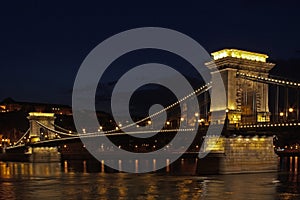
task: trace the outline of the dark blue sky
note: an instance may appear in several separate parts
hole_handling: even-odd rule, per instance
[[[219,1],[214,1],[199,3],[201,1],[184,1],[168,3],[159,3],[142,1],[129,4],[129,2],[104,4],[100,2],[96,3],[77,3],[72,1],[49,4],[41,1],[24,1],[0,4],[0,65],[1,69],[0,88],[0,100],[6,97],[11,97],[19,101],[26,101],[70,104],[72,87],[78,69],[85,56],[99,43],[112,35],[128,29],[146,26],[156,26],[174,29],[184,33],[195,39],[210,52],[224,48],[237,48],[269,54],[271,61],[283,63],[279,60],[299,59],[290,64],[286,62],[286,66],[278,66],[274,71],[278,74],[296,79],[299,77],[300,67],[300,4],[296,1],[252,1],[248,0],[239,2]]]

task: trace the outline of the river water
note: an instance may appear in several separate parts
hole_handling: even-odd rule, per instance
[[[157,173],[137,174],[106,172],[101,165],[84,161],[67,161],[60,163],[34,163],[0,162],[0,199],[32,199],[43,200],[52,199],[56,200],[79,199],[99,199],[103,200],[120,199],[146,199],[150,200],[155,199],[184,199],[188,200],[193,199],[205,199],[218,200],[222,199],[239,200],[250,199],[257,200],[280,199],[284,200],[289,199],[300,199],[300,177],[298,161],[298,157],[286,157],[279,162],[281,171],[276,173],[241,174],[235,175],[211,175],[207,176],[191,175],[185,175],[179,171],[175,174],[170,171],[164,171]]]

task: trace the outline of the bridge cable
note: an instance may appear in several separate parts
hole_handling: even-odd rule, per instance
[[[203,86],[202,86],[196,90],[187,95],[176,102],[157,112],[149,116],[135,122],[122,127],[123,130],[130,127],[134,126],[139,123],[143,122],[162,113],[163,112],[168,110],[176,106],[181,102],[185,101],[190,98],[194,95],[198,96],[199,95],[207,91],[212,87],[211,82],[207,84]],[[105,134],[112,133],[116,132],[118,130],[110,130],[108,131],[100,132],[101,134]],[[85,135],[92,134],[98,134],[100,133],[98,132],[93,132],[89,133],[85,133],[84,135]],[[78,133],[82,136],[83,134]]]
[[[241,78],[254,81],[270,84],[285,86],[296,88],[300,88],[300,83],[293,81],[284,80],[272,78],[272,76],[265,77],[257,75],[249,74],[238,72],[236,72],[237,76],[239,76]]]
[[[29,133],[30,129],[29,127],[28,129],[23,135],[13,146],[17,146],[28,133]]]
[[[65,133],[60,131],[58,131],[54,129],[48,127],[41,123],[37,121],[35,121],[35,122],[44,128],[52,132],[62,135],[74,137],[77,137],[77,135]]]
[[[207,84],[200,87],[194,91],[187,95],[182,98],[174,103],[159,111],[149,116],[135,122],[122,127],[123,130],[130,127],[134,126],[139,123],[141,123],[160,114],[165,111],[167,111],[172,108],[176,106],[180,103],[190,98],[194,95],[198,96],[203,93],[211,89],[211,82],[207,83]],[[39,125],[49,130],[58,134],[74,137],[78,137],[77,136],[77,134],[82,136],[95,135],[107,135],[113,133],[113,134],[117,134],[119,132],[115,132],[119,130],[113,130],[98,132],[92,132],[83,134],[76,132],[72,132],[76,134],[76,135],[72,134],[70,134],[58,131],[50,128],[37,121],[36,121]],[[67,131],[71,131],[63,128],[62,128],[63,129]],[[120,133],[123,134],[125,133]]]

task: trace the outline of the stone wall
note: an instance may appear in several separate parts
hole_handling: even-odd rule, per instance
[[[223,174],[230,173],[253,172],[258,172],[277,171],[278,167],[278,158],[274,151],[273,144],[273,137],[261,137],[263,138],[256,137],[248,138],[238,137],[236,138],[226,138],[225,141],[224,156],[221,161],[220,166],[220,173]]]
[[[58,151],[57,147],[32,147],[30,150],[31,156],[30,154],[29,161],[32,162],[60,162],[61,160],[61,155]]]
[[[224,145],[223,152],[218,151],[218,152],[211,151],[207,156],[200,160],[199,173],[206,174],[214,173],[223,174],[241,173],[264,172],[278,171],[278,156],[275,154],[273,146],[273,137],[236,137],[234,138],[220,138],[223,142]]]

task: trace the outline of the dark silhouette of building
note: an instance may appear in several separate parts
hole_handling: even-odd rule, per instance
[[[72,113],[72,109],[71,107],[67,105],[53,104],[40,103],[24,102],[20,102],[16,101],[11,98],[5,98],[0,104],[0,112],[11,112],[22,111],[26,113],[31,112],[49,112],[54,113],[60,115],[71,115]]]

